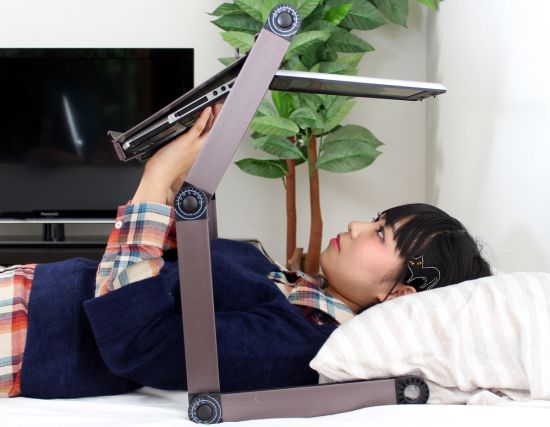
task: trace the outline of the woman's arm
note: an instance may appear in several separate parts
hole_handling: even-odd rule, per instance
[[[221,104],[216,104],[213,108],[209,107],[204,110],[190,130],[159,150],[147,161],[141,181],[131,203],[156,202],[172,206],[175,193],[184,182],[196,158],[209,134],[211,127],[221,108]]]
[[[156,276],[164,265],[163,250],[175,247],[173,200],[174,195],[184,181],[214,122],[222,105],[216,105],[203,111],[193,127],[187,132],[159,150],[148,160],[140,184],[130,204],[119,207],[114,227],[109,237],[106,249],[96,275],[96,297],[104,295],[125,285]]]

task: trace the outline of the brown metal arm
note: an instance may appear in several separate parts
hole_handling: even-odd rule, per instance
[[[248,56],[203,147],[175,199],[176,225],[179,271],[190,419],[199,423],[213,423],[257,418],[313,416],[345,411],[378,404],[405,403],[424,403],[427,399],[427,386],[413,377],[305,387],[223,394],[220,390],[209,239],[217,237],[215,207],[213,197],[222,177],[229,166],[235,152],[285,55],[292,38],[299,28],[300,18],[295,9],[287,5],[279,5],[274,8]],[[420,389],[418,398],[406,400],[402,391],[411,384]]]

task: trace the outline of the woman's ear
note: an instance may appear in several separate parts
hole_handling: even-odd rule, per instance
[[[395,286],[395,287],[391,293],[387,296],[386,301],[402,296],[410,294],[414,294],[418,291],[413,287],[404,283],[400,283]]]

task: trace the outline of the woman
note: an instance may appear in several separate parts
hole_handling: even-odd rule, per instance
[[[24,396],[42,398],[76,397],[124,393],[145,385],[165,389],[186,389],[186,379],[177,264],[162,260],[163,250],[175,247],[173,196],[185,179],[221,107],[205,109],[191,130],[160,150],[147,162],[141,182],[131,202],[120,208],[101,263],[83,259],[36,265],[14,266],[0,271],[0,396]],[[291,386],[316,383],[319,376],[308,366],[310,361],[334,329],[360,311],[385,300],[490,274],[490,268],[480,255],[476,244],[461,224],[440,210],[428,205],[417,204],[398,207],[385,211],[371,222],[351,222],[347,230],[332,240],[321,256],[322,274],[315,276],[286,271],[275,265],[250,244],[220,239],[211,243],[212,270],[221,388],[227,391]]]

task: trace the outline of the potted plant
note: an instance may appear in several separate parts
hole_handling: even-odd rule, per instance
[[[322,238],[322,219],[320,202],[319,169],[339,173],[355,171],[370,166],[381,153],[378,148],[383,144],[364,126],[340,124],[354,106],[354,98],[326,95],[272,91],[270,100],[264,99],[251,125],[253,146],[267,153],[270,157],[258,159],[249,158],[236,161],[237,166],[246,173],[267,178],[282,178],[286,193],[287,235],[287,266],[313,274],[318,272]],[[406,27],[409,0],[288,0],[284,2],[296,7],[302,18],[301,30],[294,38],[281,65],[282,69],[356,75],[358,65],[365,53],[375,49],[352,31],[355,30],[371,30],[390,23]],[[237,54],[249,52],[254,42],[254,37],[261,29],[273,7],[284,1],[272,0],[235,0],[220,5],[211,15],[217,17],[212,22],[223,30],[221,34],[224,40],[237,50]],[[302,254],[302,249],[296,247],[296,200],[295,167],[305,164],[309,171],[310,207],[311,223],[307,254]],[[440,0],[416,0],[436,11]],[[219,59],[227,65],[236,59],[232,57]]]

